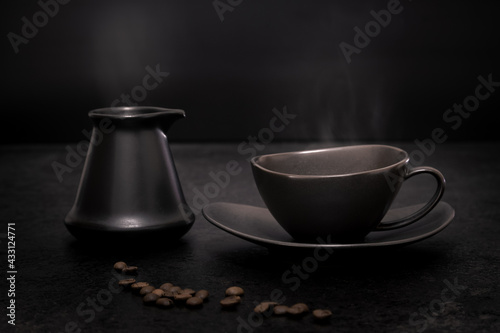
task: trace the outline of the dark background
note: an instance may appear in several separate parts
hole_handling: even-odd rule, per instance
[[[500,109],[500,87],[455,131],[441,119],[446,110],[474,93],[480,75],[500,82],[500,23],[497,1],[447,1],[401,0],[403,9],[348,65],[339,48],[341,42],[353,43],[354,27],[362,27],[372,19],[369,11],[386,9],[388,1],[244,1],[220,20],[210,0],[184,1],[70,0],[16,55],[7,37],[10,32],[21,34],[23,16],[31,20],[40,9],[37,0],[4,2],[0,11],[2,39],[0,161],[0,253],[2,270],[6,272],[7,223],[16,223],[17,311],[16,329],[21,332],[61,332],[67,322],[76,321],[83,330],[123,332],[138,331],[237,331],[237,317],[251,314],[254,300],[266,300],[274,287],[285,290],[288,305],[305,301],[312,308],[331,308],[335,313],[329,325],[314,325],[310,314],[301,320],[269,317],[258,331],[281,332],[415,332],[421,327],[408,321],[413,312],[430,307],[445,287],[445,279],[468,287],[430,323],[427,332],[500,332],[499,298],[500,181],[498,143],[496,133]],[[390,141],[409,152],[420,152],[413,141],[430,138],[433,128],[442,127],[449,139],[433,153],[425,154],[425,163],[442,171],[448,183],[444,198],[457,212],[452,224],[436,236],[407,247],[377,251],[336,253],[294,292],[282,281],[282,274],[312,253],[286,256],[231,236],[208,223],[199,213],[191,231],[176,244],[131,245],[106,251],[95,244],[81,244],[67,230],[62,222],[74,202],[84,161],[59,182],[51,163],[67,161],[68,143],[86,139],[81,131],[92,128],[86,113],[91,109],[110,106],[113,100],[141,84],[148,66],[155,67],[171,74],[139,104],[185,109],[188,118],[175,124],[169,133],[178,173],[188,204],[194,203],[196,192],[214,180],[209,173],[224,170],[228,161],[236,159],[244,170],[210,202],[226,201],[264,206],[252,177],[248,155],[238,151],[239,143],[269,125],[273,108],[286,108],[297,117],[274,141],[293,141],[269,144],[260,154],[344,145],[345,141]],[[169,312],[142,306],[140,298],[125,292],[119,294],[88,324],[76,312],[77,306],[109,286],[112,264],[119,259],[140,267],[138,279],[158,283],[170,281],[185,287],[206,288],[212,293],[212,300],[197,312],[178,307]],[[218,302],[229,285],[241,285],[246,291],[243,302],[235,312],[221,312]],[[405,185],[399,204],[410,205],[427,192],[426,179],[412,178]],[[2,278],[0,300],[6,300],[7,280]],[[9,326],[3,310],[0,331]],[[235,141],[221,144],[204,141]]]
[[[211,1],[124,1],[72,1],[59,7],[59,12],[15,53],[7,37],[9,31],[20,35],[24,16],[33,23],[33,15],[42,9],[33,1],[8,1],[2,5],[2,96],[3,129],[0,133],[2,143],[29,143],[74,142],[84,139],[81,131],[91,127],[86,113],[91,109],[110,106],[112,101],[141,83],[148,67],[160,66],[160,70],[171,74],[139,104],[185,109],[188,118],[175,125],[169,134],[175,141],[216,141],[243,140],[269,124],[273,108],[286,109],[299,117],[276,140],[300,141],[409,140],[428,138],[433,128],[450,125],[443,122],[443,113],[455,103],[462,103],[465,97],[474,93],[478,76],[492,73],[494,81],[500,81],[500,48],[498,6],[495,1],[401,1],[402,13],[392,16],[391,21],[348,65],[339,48],[341,42],[353,43],[355,26],[362,27],[373,18],[369,11],[386,9],[388,1],[243,1],[225,14],[222,22]],[[500,103],[500,93],[496,92],[456,130],[447,131],[450,140],[494,139]]]

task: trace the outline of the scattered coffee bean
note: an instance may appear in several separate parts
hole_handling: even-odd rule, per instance
[[[233,287],[229,287],[225,292],[226,296],[240,296],[244,294],[244,290],[240,287],[234,286]]]
[[[113,267],[116,271],[121,272],[123,269],[127,267],[127,264],[125,262],[121,261],[117,262],[116,262]]]
[[[149,283],[147,282],[136,282],[131,285],[132,290],[137,291],[141,291],[139,290],[146,286],[149,286]]]
[[[284,315],[288,312],[288,308],[290,307],[283,305],[278,305],[274,307],[273,312],[274,314],[280,316],[280,315]]]
[[[254,312],[261,313],[266,312],[270,308],[275,306],[279,304],[275,302],[264,301],[266,302],[260,302],[253,310]]]
[[[323,321],[328,319],[332,316],[332,312],[330,310],[326,309],[317,309],[313,311],[313,315],[316,320],[318,320]]]
[[[143,298],[143,302],[147,304],[155,303],[160,297],[161,296],[157,296],[159,295],[152,293],[148,293],[150,294],[146,294]]]
[[[192,297],[192,295],[190,294],[183,293],[181,294],[174,295],[174,299],[175,301],[184,302],[188,299]]]
[[[156,300],[156,305],[158,305],[160,307],[167,308],[173,306],[174,303],[173,302],[171,299],[162,297]]]
[[[179,292],[183,289],[181,287],[177,286],[173,286],[167,290],[170,291],[174,293],[181,293]]]
[[[234,296],[229,296],[225,298],[220,301],[221,306],[225,308],[231,308],[235,306],[241,302],[241,298],[240,296],[232,295]]]
[[[190,297],[190,298],[186,300],[186,306],[193,307],[198,307],[202,305],[203,301],[204,300],[200,298],[195,296],[196,297]]]
[[[173,299],[174,299],[175,295],[179,295],[178,294],[177,292],[173,292],[169,290],[165,290],[167,291],[164,291],[163,297],[167,297]]]
[[[149,286],[145,286],[140,289],[139,294],[141,295],[145,295],[150,293],[154,291],[155,289],[155,287],[153,286],[151,286],[147,285]]]
[[[197,292],[196,291],[190,288],[185,288],[187,289],[183,289],[181,292],[181,293],[185,293],[193,295]]]
[[[293,307],[288,307],[288,309],[286,310],[289,315],[293,317],[298,317],[304,314],[305,313],[303,308],[301,307],[295,307],[291,306]]]
[[[136,282],[136,280],[132,278],[128,279],[120,280],[118,283],[120,286],[129,287]]]
[[[309,312],[309,307],[304,303],[298,303],[296,304],[295,304],[291,307],[296,307],[301,309],[304,312]]]
[[[161,297],[165,295],[164,294],[165,291],[161,289],[155,289],[151,292],[155,294],[156,294]]]
[[[123,267],[122,272],[123,274],[127,274],[131,275],[133,274],[137,274],[138,268],[137,266],[128,266],[124,268]]]
[[[270,304],[268,303],[260,303],[254,308],[254,312],[259,313],[263,313],[269,310],[270,306]]]
[[[183,289],[179,286],[176,286],[169,282],[162,284],[158,289],[146,282],[137,282],[132,278],[117,281],[119,285],[125,287],[129,287],[143,296],[143,302],[146,304],[155,304],[160,307],[165,308],[174,306],[174,300],[179,303],[185,303],[186,306],[193,308],[202,306],[204,301],[209,297],[209,292],[203,289],[196,291],[190,288]],[[309,307],[304,303],[297,303],[292,306],[280,305],[277,302],[265,301],[260,303],[254,308],[254,312],[259,313],[263,313],[272,310],[273,314],[277,316],[282,316],[286,314],[297,318],[309,312]],[[223,308],[233,308],[242,302],[240,296],[244,295],[244,291],[241,287],[233,286],[226,289],[225,293],[226,297],[219,302]],[[117,262],[113,265],[114,269],[125,274],[136,274],[138,270],[138,266],[129,266],[124,262]],[[316,321],[325,321],[332,316],[332,312],[327,309],[315,309],[312,313]]]
[[[173,288],[173,284],[171,283],[166,283],[162,284],[159,288],[165,290],[165,291],[170,289],[172,286]]]
[[[195,296],[201,298],[203,300],[207,299],[209,295],[209,292],[206,290],[202,290],[204,289],[197,291],[195,294]]]

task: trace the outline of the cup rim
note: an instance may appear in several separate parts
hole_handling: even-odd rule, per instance
[[[394,146],[377,144],[369,144],[367,145],[356,145],[336,147],[327,148],[310,150],[298,151],[275,153],[256,156],[251,159],[251,164],[265,172],[289,178],[303,178],[312,179],[337,178],[368,174],[379,173],[409,162],[409,154],[404,150]],[[324,175],[305,175],[280,172],[266,168],[259,164],[259,159],[264,157],[286,155],[294,155],[315,153],[334,150],[346,150],[355,147],[359,148],[368,147],[383,147],[392,149],[404,154],[402,159],[395,163],[379,168],[363,171],[351,173]]]
[[[121,106],[117,107],[108,107],[91,110],[87,115],[91,118],[106,118],[119,119],[142,118],[149,118],[158,116],[162,115],[173,114],[185,117],[185,112],[180,109],[171,109],[159,107],[149,106]]]

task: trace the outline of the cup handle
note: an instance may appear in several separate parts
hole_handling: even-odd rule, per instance
[[[444,192],[445,186],[445,179],[443,175],[436,169],[430,167],[422,166],[424,167],[412,168],[404,177],[404,181],[418,174],[427,173],[432,175],[436,180],[438,185],[436,190],[434,194],[427,204],[422,208],[406,217],[401,218],[393,221],[386,222],[382,222],[376,227],[375,231],[379,231],[395,229],[403,227],[413,223],[423,217],[433,209],[437,204],[441,198]]]

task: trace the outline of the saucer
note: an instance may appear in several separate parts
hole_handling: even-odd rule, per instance
[[[221,229],[238,237],[265,247],[312,248],[322,247],[340,249],[351,249],[385,247],[410,244],[430,237],[441,231],[451,222],[455,215],[454,209],[447,203],[440,201],[431,212],[413,224],[398,229],[383,231],[374,231],[369,233],[363,241],[347,244],[329,242],[327,237],[317,243],[305,243],[296,241],[283,229],[266,208],[241,204],[220,202],[206,205],[203,209],[203,215],[209,222]],[[389,210],[383,221],[395,219],[399,217],[407,216],[418,209],[423,205],[416,205]]]

